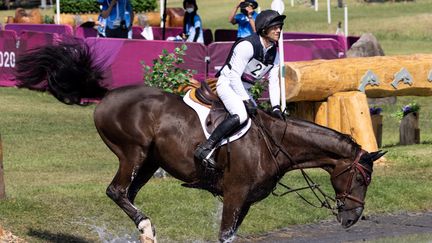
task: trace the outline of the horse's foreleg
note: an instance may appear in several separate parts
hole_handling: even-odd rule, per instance
[[[156,166],[152,166],[149,172],[144,172],[143,164],[146,156],[144,156],[139,148],[132,149],[130,146],[127,151],[123,151],[126,156],[119,156],[120,164],[119,168],[113,180],[106,190],[107,195],[132,219],[139,230],[143,233],[151,232],[148,237],[154,238],[150,221],[146,215],[145,215],[133,205],[132,201],[133,201],[138,191],[150,178],[156,169]],[[139,178],[139,176],[144,176],[144,178]]]
[[[250,207],[250,204],[245,203],[245,198],[246,200],[247,193],[234,192],[227,194],[224,193],[223,209],[222,218],[219,235],[219,241],[226,243],[233,241],[238,228],[242,222],[248,211]]]

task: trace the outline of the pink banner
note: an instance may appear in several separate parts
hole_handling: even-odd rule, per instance
[[[109,87],[114,88],[129,85],[139,84],[143,82],[144,75],[142,61],[146,65],[153,66],[153,60],[159,57],[164,49],[171,53],[176,47],[180,47],[183,43],[163,41],[129,40],[105,38],[87,38],[86,41],[91,47],[99,60],[107,60],[105,66],[107,69],[105,76]],[[184,58],[185,63],[179,66],[189,69],[194,70],[198,73],[194,77],[199,80],[204,80],[206,73],[206,64],[205,60],[206,52],[206,48],[203,44],[197,43],[186,43],[187,47],[186,54]]]
[[[33,31],[49,33],[53,33],[67,35],[73,35],[73,28],[69,25],[44,24],[6,24],[5,26],[5,30],[13,30],[19,33],[22,31]]]
[[[344,57],[345,53],[343,49],[337,41],[333,39],[322,39],[304,40],[300,39],[298,40],[284,40],[284,60],[289,62],[290,61],[304,61],[318,59],[335,59]]]
[[[214,77],[215,75],[224,64],[228,56],[232,46],[234,42],[212,42],[208,47],[209,64],[208,67],[208,77]]]
[[[13,70],[15,66],[16,58],[18,55],[17,41],[17,37],[15,31],[0,31],[0,86],[4,86],[8,87],[11,86],[15,86],[15,82],[13,79]]]

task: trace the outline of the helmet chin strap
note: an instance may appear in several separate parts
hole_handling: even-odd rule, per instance
[[[265,48],[267,48],[271,46],[271,45],[275,43],[271,40],[270,36],[269,38],[267,33],[266,35],[260,35],[261,39],[262,39],[262,43],[263,43]]]

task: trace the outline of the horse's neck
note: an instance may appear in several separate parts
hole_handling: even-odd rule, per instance
[[[323,167],[327,165],[332,165],[341,159],[354,157],[360,147],[349,137],[333,130],[316,124],[300,120],[292,119],[288,119],[286,123],[281,121],[273,120],[268,124],[276,142],[285,150],[279,159],[282,168],[289,170],[293,169]]]

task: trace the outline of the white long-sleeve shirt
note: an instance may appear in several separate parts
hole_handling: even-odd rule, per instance
[[[252,73],[261,78],[265,73],[269,73],[269,90],[270,102],[272,106],[280,105],[280,97],[279,74],[279,53],[276,53],[276,56],[273,65],[269,71],[266,71],[262,66],[251,61],[254,53],[253,52],[254,49],[252,43],[248,41],[242,41],[235,46],[231,58],[229,62],[231,69],[226,65],[224,67],[221,72],[221,76],[225,76],[224,78],[229,79],[230,85],[236,94],[240,96],[242,100],[250,99],[249,95],[245,89],[242,81],[242,77],[246,71],[247,72]],[[265,49],[260,38],[263,50],[265,56],[266,52],[273,46]],[[259,72],[266,72],[263,74]]]

